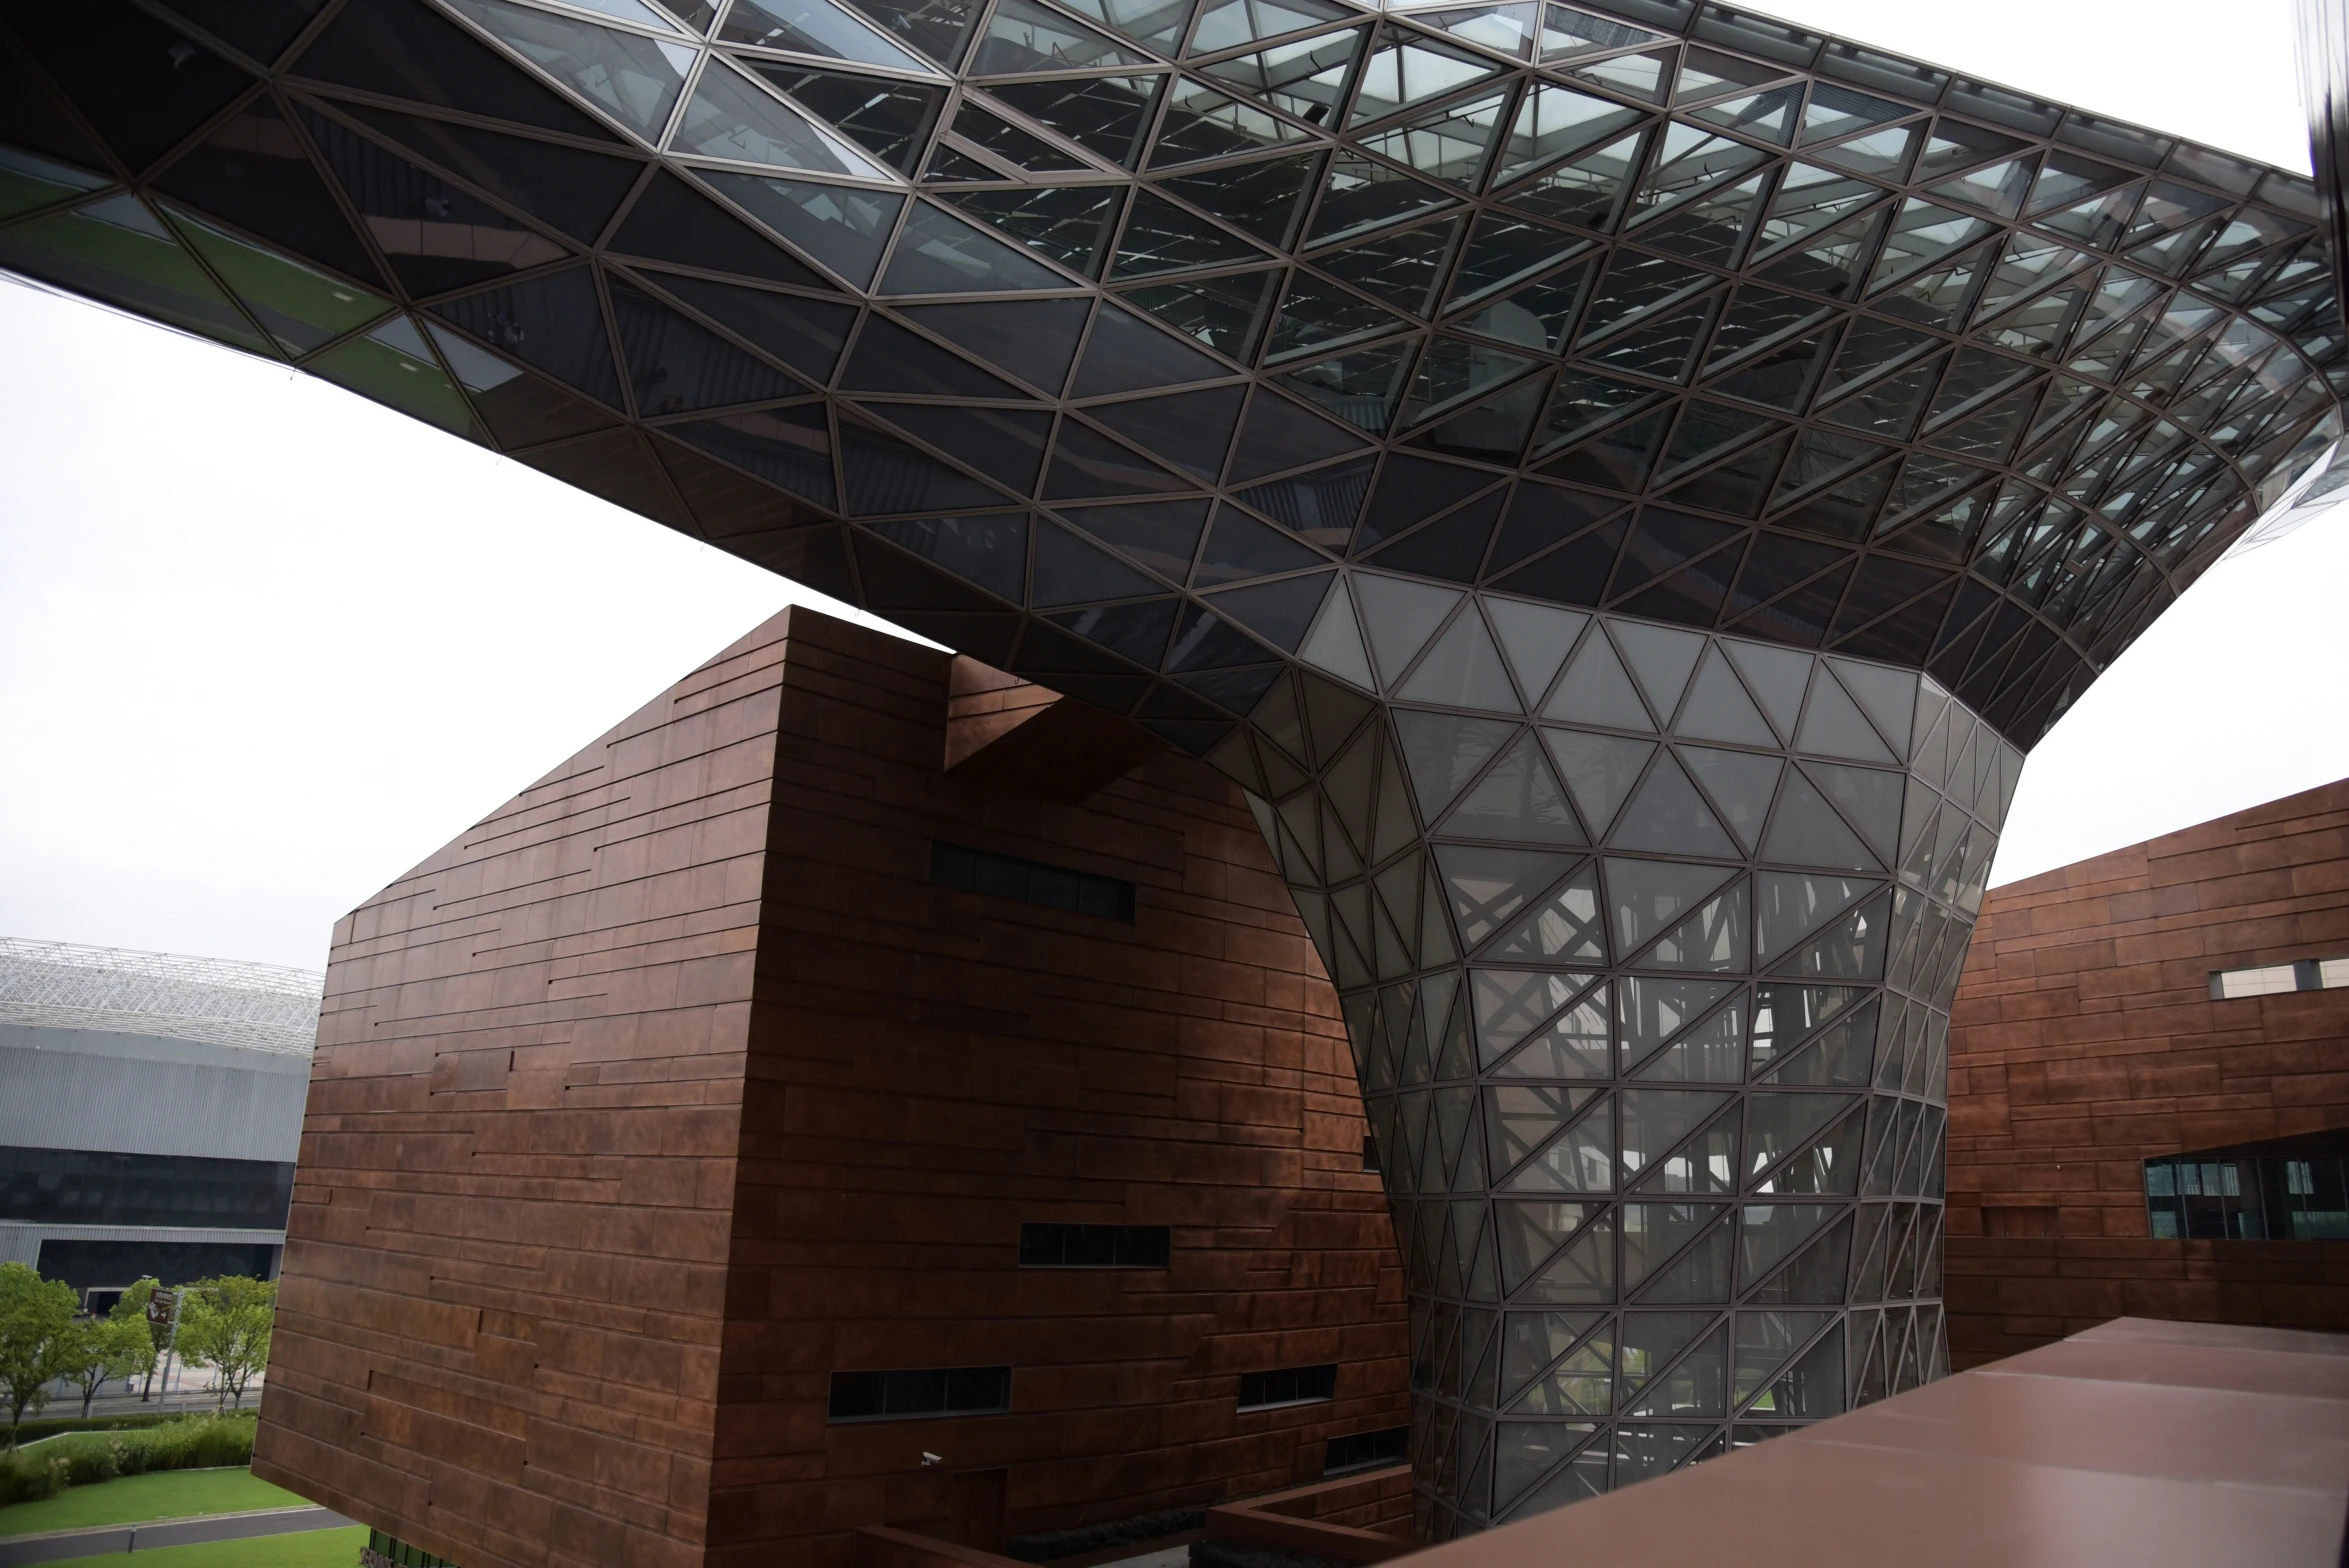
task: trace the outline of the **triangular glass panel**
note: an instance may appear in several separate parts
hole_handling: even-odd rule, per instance
[[[1461,339],[1439,336],[1423,354],[1404,411],[1404,425],[1410,426],[1535,367],[1535,362],[1521,356],[1504,353]]]
[[[867,288],[905,199],[901,194],[779,178],[698,170],[701,177],[800,252],[827,266],[858,289]]]
[[[611,407],[623,407],[600,302],[589,272],[576,268],[530,278],[510,286],[466,296],[434,307],[432,313],[474,337],[502,349]]]
[[[1507,199],[1518,208],[1535,215],[1601,232],[1613,229],[1630,188],[1630,176],[1639,163],[1647,132],[1637,132],[1554,167],[1508,194]]]
[[[1322,556],[1280,531],[1228,505],[1218,507],[1192,578],[1192,587],[1211,587],[1255,577],[1326,564]]]
[[[1735,868],[1690,863],[1609,858],[1606,862],[1606,882],[1619,953],[1635,952],[1685,918],[1736,874]]]
[[[1583,640],[1556,692],[1543,711],[1543,717],[1570,722],[1646,731],[1655,729],[1620,659],[1602,631],[1595,627]]]
[[[1063,421],[1055,442],[1055,454],[1042,493],[1045,500],[1073,500],[1183,491],[1193,487],[1180,477],[1071,419]]]
[[[1693,370],[1695,355],[1709,328],[1720,297],[1715,296],[1642,322],[1617,335],[1600,348],[1584,351],[1584,360],[1591,365],[1685,385]]]
[[[1766,967],[1790,948],[1880,884],[1838,876],[1763,871],[1756,876],[1756,963]]]
[[[1537,452],[1566,445],[1639,412],[1663,395],[1649,388],[1604,377],[1570,366],[1560,377],[1536,441]]]
[[[1492,599],[1485,606],[1510,665],[1530,700],[1537,700],[1545,691],[1589,618],[1576,612],[1511,600]]]
[[[1572,862],[1565,855],[1444,844],[1434,851],[1464,943],[1472,948],[1505,926],[1526,917]],[[1508,976],[1480,970],[1476,977],[1480,1034],[1495,1045],[1487,1059],[1512,1045],[1565,1000],[1570,989],[1583,983],[1577,978],[1536,975]],[[1552,984],[1565,988],[1553,1000],[1541,1001],[1527,989]],[[1487,1004],[1504,993],[1515,999],[1506,1010]],[[1523,1008],[1532,1008],[1509,1030],[1501,1022]]]
[[[179,236],[225,281],[234,295],[290,355],[314,349],[390,311],[391,302],[283,256],[167,208]]]
[[[1679,50],[1660,49],[1577,63],[1569,60],[1562,65],[1563,73],[1614,92],[1650,103],[1661,103],[1664,99]]]
[[[1880,862],[1832,809],[1817,789],[1799,773],[1788,776],[1760,856],[1767,862],[1880,872]]]
[[[842,468],[846,487],[846,507],[851,515],[859,516],[990,507],[1003,504],[1003,495],[922,453],[906,442],[854,418],[843,408],[839,418]]]
[[[1738,858],[1741,851],[1722,828],[1676,760],[1668,754],[1654,765],[1641,789],[1614,826],[1608,841],[1616,847],[1726,858]]]
[[[1655,748],[1652,742],[1617,736],[1543,728],[1542,736],[1592,834],[1604,836]]]
[[[1078,0],[1071,6],[1116,31],[1171,56],[1179,46],[1191,11],[1190,0]]]
[[[2034,160],[2026,158],[2000,162],[1931,186],[1926,194],[1941,200],[1954,202],[1989,212],[2002,219],[2011,219],[2019,212],[2023,198],[2034,177]]]
[[[1400,317],[1304,271],[1293,274],[1267,347],[1268,362],[1326,349],[1348,341],[1397,330],[1409,325]]]
[[[1921,138],[1921,122],[1864,133],[1831,145],[1811,145],[1809,137],[1802,138],[1807,156],[1874,180],[1902,181]],[[1813,106],[1821,100],[1815,90]]]
[[[1504,185],[1541,166],[1617,134],[1640,119],[1641,112],[1555,83],[1537,83],[1527,94],[1510,126],[1493,178],[1494,185]]]
[[[867,407],[899,427],[1023,497],[1033,492],[1052,426],[1048,411],[945,406],[933,404],[874,404]]]
[[[1873,762],[1893,763],[1897,760],[1840,685],[1832,679],[1823,665],[1815,679],[1798,742],[1798,750]]]
[[[775,61],[747,61],[751,69],[900,174],[911,174],[918,164],[945,96],[943,88],[911,83],[887,84],[859,74],[814,69]]]
[[[614,318],[640,418],[776,399],[799,389],[795,383],[649,295],[614,277],[608,283]]]
[[[1188,575],[1201,533],[1207,503],[1201,499],[1065,509],[1064,516],[1125,556],[1160,573],[1170,581],[1182,582]]]
[[[1464,88],[1498,73],[1501,67],[1467,52],[1442,45],[1413,32],[1390,24],[1382,33],[1363,70],[1347,122],[1349,128],[1388,117],[1427,100]]]
[[[1441,189],[1360,156],[1341,151],[1333,155],[1319,206],[1308,236],[1309,243],[1320,244],[1345,239],[1451,205],[1457,198]]]
[[[1875,208],[1792,243],[1753,275],[1763,280],[1804,289],[1834,299],[1854,299],[1860,294],[1859,284],[1875,251],[1877,238],[1884,227],[1889,208]]]
[[[1000,0],[971,60],[971,71],[977,75],[1026,74],[1121,66],[1146,66],[1153,62],[1112,42],[1108,37],[1029,0]]]
[[[1282,274],[1277,269],[1125,290],[1125,297],[1133,304],[1194,339],[1243,363],[1254,361],[1257,341]]]
[[[1472,609],[1458,616],[1422,657],[1412,675],[1395,694],[1402,700],[1506,712],[1521,711],[1499,654],[1481,618]]]
[[[1495,942],[1486,952],[1487,959],[1514,958],[1557,963],[1605,964],[1607,956],[1595,865],[1586,862]],[[1544,1064],[1553,1069],[1567,1061],[1595,1061],[1598,1076],[1606,1073],[1605,1020],[1597,1019],[1595,1047],[1573,1046],[1568,1056]],[[1513,1067],[1529,1076],[1581,1076],[1576,1072],[1543,1071],[1524,1061]],[[1555,1042],[1567,1039],[1557,1022],[1546,1032]],[[1599,1002],[1603,1011],[1604,993],[1599,992]]]
[[[1291,244],[1319,169],[1320,154],[1305,153],[1237,165],[1221,165],[1209,174],[1172,176],[1160,182],[1160,187],[1277,249]]]
[[[930,75],[926,62],[823,0],[736,0],[717,36],[721,41]]]
[[[1441,222],[1387,232],[1354,245],[1315,256],[1314,263],[1343,280],[1403,310],[1422,317],[1430,313],[1431,297],[1464,221],[1457,217]]]
[[[1116,433],[1210,483],[1221,473],[1245,390],[1241,387],[1227,386],[1088,408],[1089,415]]]
[[[1449,308],[1476,299],[1550,268],[1588,248],[1591,242],[1538,223],[1493,211],[1480,216],[1466,248],[1447,302]]]
[[[1409,770],[1424,820],[1434,821],[1497,752],[1515,735],[1518,726],[1504,721],[1409,710],[1395,710],[1394,719],[1404,761]]]
[[[1309,626],[1335,574],[1321,573],[1219,592],[1207,597],[1206,602],[1222,615],[1259,634],[1284,652],[1293,653]]]
[[[1271,38],[1350,19],[1355,13],[1328,0],[1210,0],[1200,17],[1190,45],[1194,55],[1215,53],[1262,39]]]
[[[1121,280],[1201,267],[1264,260],[1263,253],[1250,243],[1146,188],[1136,195],[1110,275]]]
[[[1389,685],[1395,683],[1461,597],[1458,592],[1406,579],[1359,572],[1354,579],[1373,651]]]
[[[471,126],[379,109],[352,106],[346,111],[420,156],[461,175],[493,197],[575,239],[591,243],[601,235],[637,181],[642,169],[636,162]]]
[[[1625,1184],[1635,1182],[1727,1103],[1730,1096],[1719,1091],[1641,1088],[1619,1094],[1622,1119],[1621,1162]],[[1643,1000],[1632,1015],[1625,1012],[1629,993],[1670,993],[1661,1003],[1662,1015],[1676,1020],[1665,1027],[1674,1028],[1718,998],[1728,987],[1710,981],[1634,980],[1618,984],[1618,1027],[1625,1040],[1626,1071],[1633,1070],[1639,1055],[1652,1048],[1649,1037],[1657,1026],[1650,1014],[1655,1005]]]
[[[1530,731],[1509,746],[1488,774],[1468,792],[1438,831],[1462,837],[1579,845],[1584,841],[1566,798]]]
[[[1092,164],[1016,126],[1000,116],[980,107],[975,100],[965,100],[952,125],[955,134],[1024,171],[1040,173],[1091,172]],[[974,165],[968,176],[973,179],[995,178]],[[935,158],[931,166],[933,177],[941,171]]]
[[[662,40],[498,0],[450,0],[451,7],[496,37],[551,76],[568,85],[647,141],[657,141],[695,63],[696,52],[685,39]]]
[[[1072,396],[1089,398],[1213,379],[1229,374],[1223,365],[1183,341],[1153,326],[1143,318],[1105,301],[1099,310],[1074,378]]]
[[[1677,710],[1682,692],[1707,641],[1699,634],[1635,622],[1617,622],[1612,629],[1625,658],[1656,713],[1668,716]]]
[[[1316,621],[1299,650],[1299,658],[1356,685],[1373,690],[1377,689],[1351,602],[1341,583],[1333,588]]]
[[[1719,813],[1749,853],[1757,845],[1784,765],[1778,757],[1682,746],[1679,755],[1711,798]]]
[[[1215,81],[1313,125],[1335,129],[1336,117],[1354,62],[1371,29],[1364,27],[1304,38],[1253,53],[1220,60],[1198,69]]]
[[[1717,645],[1711,649],[1688,697],[1686,706],[1673,728],[1675,735],[1771,748],[1778,742]]]
[[[829,509],[837,505],[833,469],[833,445],[828,423],[821,405],[802,405],[727,416],[662,427],[664,435],[678,438],[767,481]]]
[[[1509,107],[1510,93],[1502,91],[1448,104],[1410,118],[1390,128],[1362,134],[1361,141],[1366,148],[1431,176],[1471,190],[1481,187],[1488,156],[1501,130],[1501,121]]]
[[[1767,160],[1768,154],[1689,125],[1669,124],[1649,166],[1635,191],[1628,226],[1637,227],[1704,193],[1729,186]]]
[[[713,60],[703,71],[693,95],[670,138],[670,151],[819,173],[879,179],[888,173],[855,147],[760,88],[747,77]]]
[[[1913,197],[1901,206],[1870,279],[1869,293],[1876,293],[1897,280],[1910,276],[1958,252],[1993,231],[1995,226],[1986,221]]]

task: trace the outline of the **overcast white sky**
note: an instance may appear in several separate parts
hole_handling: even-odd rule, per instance
[[[0,932],[322,967],[334,919],[783,603],[821,597],[320,382],[26,287],[0,283],[0,710]],[[2040,747],[2024,778],[1996,875],[2006,881],[2349,774],[2349,730],[2336,722],[2349,668],[2336,587],[2349,579],[2349,529],[2329,519],[2214,571],[2132,650]],[[2105,0],[1830,1],[1772,4],[1770,12],[2273,161],[2306,168],[2284,0],[2242,0],[2227,7]]]

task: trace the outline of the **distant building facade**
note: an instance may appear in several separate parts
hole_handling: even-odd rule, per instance
[[[282,1249],[323,977],[273,966],[0,938],[0,1260],[27,1263],[88,1297],[153,1274],[168,1284],[222,1273],[274,1278]]]
[[[1953,1364],[1961,1368],[2031,1348],[2120,1315],[2344,1331],[2349,1324],[2349,779],[1996,889],[1987,899],[1957,994],[1950,1045],[1947,1292]]]

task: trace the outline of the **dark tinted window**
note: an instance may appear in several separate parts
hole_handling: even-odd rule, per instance
[[[2302,1240],[2349,1239],[2349,1161],[2337,1154],[2292,1150],[2274,1153],[2212,1152],[2145,1161],[2144,1169],[2150,1233],[2156,1239]]]
[[[1326,1451],[1325,1474],[1333,1475],[1348,1471],[1366,1469],[1403,1462],[1408,1450],[1409,1427],[1395,1427],[1372,1432],[1351,1434],[1329,1440]]]
[[[1003,1412],[1009,1409],[1010,1367],[991,1367],[834,1372],[832,1376],[829,1413],[834,1422]]]
[[[941,885],[1128,923],[1135,921],[1135,885],[1130,882],[1022,860],[939,841],[933,845],[931,880]]]
[[[1245,1374],[1242,1378],[1238,1403],[1242,1410],[1332,1399],[1337,1368],[1334,1363]]]
[[[1166,1268],[1171,1254],[1171,1228],[1164,1226],[1128,1226],[1028,1223],[1021,1226],[1020,1266],[1032,1268]]]
[[[12,1147],[0,1147],[0,1220],[52,1224],[171,1226],[267,1230],[282,1230],[287,1223],[294,1172],[292,1163]]]

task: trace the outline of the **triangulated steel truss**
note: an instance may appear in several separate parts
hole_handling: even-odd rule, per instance
[[[1948,1007],[2021,753],[2340,431],[2348,368],[2315,187],[2303,177],[1699,0],[1438,4],[1381,11],[1328,0],[466,0],[11,0],[0,61],[0,264],[314,373],[1152,729],[1243,783],[1341,995],[1411,1277],[1420,1530],[1439,1538],[1664,1471],[1932,1377],[1946,1364],[1938,1281]]]
[[[0,1024],[135,1033],[306,1056],[313,1050],[324,977],[320,973],[273,965],[0,937]]]

